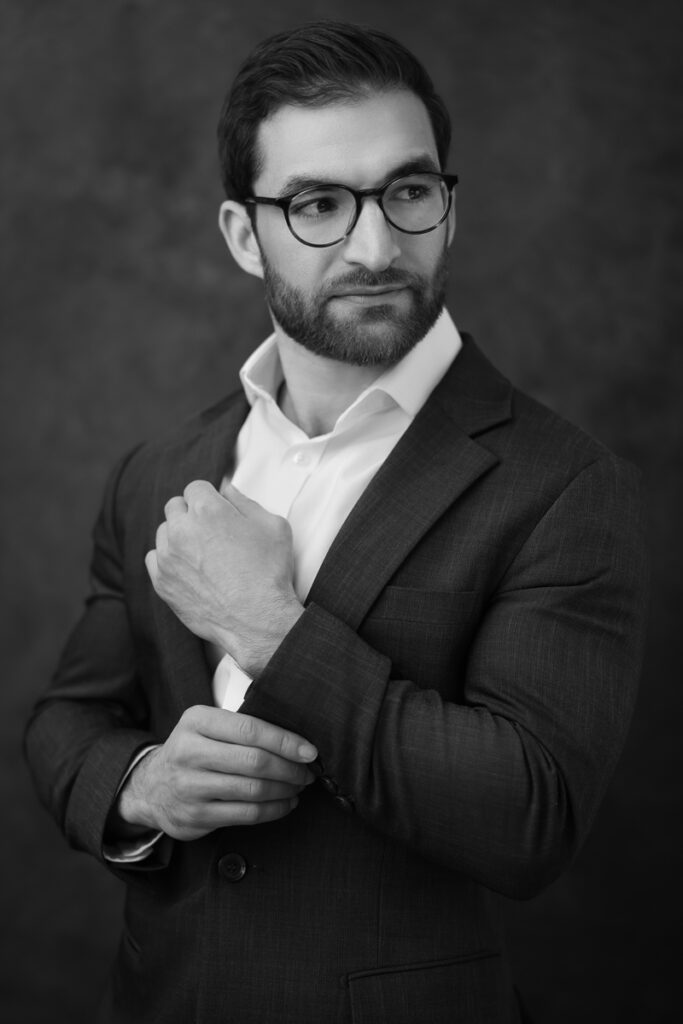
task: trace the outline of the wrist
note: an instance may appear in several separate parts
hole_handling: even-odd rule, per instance
[[[158,756],[160,747],[151,750],[132,770],[122,787],[113,810],[113,815],[120,825],[121,831],[125,831],[126,837],[135,837],[153,830],[158,831],[160,827],[153,812],[151,803],[148,797],[150,773],[154,760]]]
[[[276,608],[268,610],[261,618],[258,631],[254,631],[250,637],[237,647],[241,648],[235,653],[235,659],[243,670],[253,679],[260,675],[279,646],[304,612],[304,608],[294,594],[280,601]]]

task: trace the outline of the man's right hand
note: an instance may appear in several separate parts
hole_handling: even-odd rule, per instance
[[[193,840],[221,827],[258,824],[285,816],[296,807],[298,795],[315,777],[306,764],[316,759],[317,750],[302,737],[254,717],[213,707],[195,706],[186,711],[164,744],[151,751],[134,768],[119,794],[117,809],[119,818],[129,825],[163,832],[178,840]]]

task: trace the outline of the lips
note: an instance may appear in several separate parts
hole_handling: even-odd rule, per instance
[[[400,285],[381,285],[383,286],[367,287],[352,286],[345,288],[336,288],[332,295],[336,297],[343,296],[362,296],[366,295],[370,296],[386,294],[402,290],[406,286]]]
[[[340,299],[360,303],[375,303],[385,301],[389,301],[405,291],[405,286],[392,285],[371,288],[365,287],[351,287],[343,289],[336,289],[330,296],[331,299]]]

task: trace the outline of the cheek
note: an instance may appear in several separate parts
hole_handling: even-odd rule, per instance
[[[408,245],[404,245],[402,254],[396,265],[401,268],[425,278],[431,278],[442,260],[445,249],[445,243],[443,239],[437,240],[431,239],[426,244],[424,237],[415,236]]]
[[[285,282],[300,291],[312,292],[319,288],[325,278],[334,259],[327,254],[327,250],[319,250],[303,245],[291,236],[286,239],[279,234],[275,237],[261,236],[261,250],[262,256],[274,273]]]

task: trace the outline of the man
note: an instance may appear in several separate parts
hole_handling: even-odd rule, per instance
[[[73,844],[98,856],[128,884],[125,931],[100,1020],[125,1022],[513,1022],[521,1018],[503,949],[498,896],[531,897],[560,874],[586,835],[622,743],[632,705],[642,645],[644,570],[635,472],[597,443],[515,390],[457,330],[443,307],[447,252],[455,233],[454,176],[445,173],[450,131],[447,114],[423,68],[402,46],[380,33],[324,22],[277,36],[259,46],[240,71],[222,113],[218,136],[227,200],[220,210],[220,228],[239,267],[262,279],[275,331],[241,370],[244,389],[160,442],[141,446],[123,460],[111,477],[95,532],[91,595],[50,688],[28,724],[27,750],[40,791]]]

